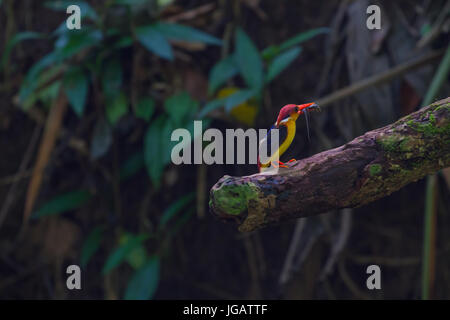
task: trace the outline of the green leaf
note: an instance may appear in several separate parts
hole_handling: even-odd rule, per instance
[[[139,100],[139,101],[134,109],[135,116],[142,119],[146,121],[149,121],[153,114],[155,109],[155,103],[153,99],[149,97],[147,97]]]
[[[167,6],[175,1],[173,0],[158,0],[156,1],[159,8],[161,8]]]
[[[161,178],[166,162],[166,147],[170,139],[165,136],[165,128],[169,122],[165,115],[161,115],[150,124],[144,139],[144,156],[146,168],[149,175],[155,188],[159,188]]]
[[[193,100],[187,92],[183,92],[178,94],[173,95],[165,100],[164,106],[166,111],[173,123],[176,127],[180,127],[187,123],[190,119],[189,115],[195,113],[198,109],[198,105],[199,105],[197,101]]]
[[[80,207],[87,203],[91,198],[92,196],[90,192],[86,190],[81,190],[77,191],[72,191],[55,197],[46,203],[38,210],[33,214],[33,218],[38,218],[46,216],[60,214]]]
[[[240,28],[237,29],[235,42],[236,50],[235,52],[236,56],[236,62],[239,68],[241,74],[248,86],[254,89],[259,90],[263,87],[263,66],[261,58],[258,50],[252,41],[244,31]]]
[[[65,33],[66,35],[70,32],[75,32],[80,30],[69,30],[67,27],[66,20],[65,20],[50,34],[53,36],[60,36],[60,38],[62,38],[61,35],[62,37]],[[56,48],[56,43],[55,46]]]
[[[61,36],[61,41],[58,45],[57,52],[61,59],[68,59],[83,50],[89,47],[94,46],[99,44],[103,37],[101,32],[98,30],[93,30],[88,28],[84,28],[86,29],[71,31],[70,33]]]
[[[421,26],[420,31],[421,36],[423,36],[429,32],[430,32],[432,28],[430,24],[431,23],[425,23]]]
[[[122,86],[123,78],[123,74],[122,67],[120,61],[116,56],[114,58],[107,60],[105,64],[102,69],[102,77],[101,75],[102,82],[102,86],[103,90],[107,96],[113,96],[117,95],[120,90]]]
[[[129,265],[135,269],[139,269],[140,268],[144,265],[147,260],[147,253],[145,248],[143,244],[141,243],[137,245],[126,255],[125,260]],[[136,236],[132,234],[127,232],[120,236],[119,244],[121,245],[125,245],[127,243],[135,237]]]
[[[274,58],[269,65],[265,81],[268,83],[274,79],[277,76],[286,68],[297,58],[300,53],[302,49],[299,47],[295,47],[282,53]]]
[[[137,271],[129,282],[126,290],[124,298],[127,300],[147,300],[152,298],[156,291],[159,281],[160,268],[159,257],[155,255],[150,258],[142,268]]]
[[[43,70],[58,63],[62,61],[58,56],[56,52],[51,52],[42,58],[37,62],[33,65],[27,73],[25,80],[26,81],[30,82],[31,81],[36,82],[35,80]]]
[[[136,29],[136,36],[139,42],[146,48],[150,51],[159,56],[170,61],[174,60],[173,59],[173,54],[172,49],[169,43],[165,37],[153,26],[143,26],[145,27],[140,27]]]
[[[109,123],[102,116],[97,122],[93,132],[93,136],[91,142],[90,153],[92,159],[97,159],[101,157],[107,153],[112,143],[113,139],[112,133],[112,129]]]
[[[127,113],[128,109],[128,103],[127,96],[122,92],[120,92],[116,97],[111,100],[113,101],[107,101],[106,112],[107,117],[111,124],[115,125],[120,119],[123,116]]]
[[[38,100],[42,102],[45,106],[49,106],[51,102],[55,100],[60,88],[62,84],[62,80],[58,80],[44,87],[44,83],[45,84],[49,83],[49,80],[54,78],[63,71],[62,65],[56,65],[45,70],[38,75],[37,79],[33,82],[29,83],[24,81],[24,85],[30,85],[27,87],[22,87],[22,89],[26,89],[28,91],[25,96],[26,98],[20,101],[23,109],[26,110],[37,102]],[[38,91],[32,91],[37,88],[42,88]]]
[[[227,97],[225,103],[225,109],[228,113],[229,112],[236,106],[246,101],[252,97],[256,95],[256,91],[252,89],[246,89],[244,90],[240,90]]]
[[[166,226],[168,222],[188,204],[194,199],[195,194],[194,193],[190,193],[180,198],[175,202],[168,207],[164,212],[159,222],[159,228],[162,229]]]
[[[221,46],[223,42],[219,39],[206,33],[191,27],[183,25],[172,23],[164,23],[160,22],[155,25],[156,30],[157,30],[164,36],[169,39],[178,40],[189,42],[198,42],[208,44]]]
[[[209,77],[209,86],[208,90],[210,94],[214,93],[217,89],[229,79],[233,77],[238,74],[239,70],[236,64],[234,55],[232,55],[218,62],[211,70]]]
[[[164,114],[160,116],[151,123],[148,128],[144,140],[144,158],[147,171],[155,188],[158,189],[160,184],[160,180],[165,166],[171,161],[171,153],[173,146],[178,143],[171,140],[171,135],[174,129],[178,127],[185,127],[193,135],[193,119],[196,112],[198,104],[185,93],[181,93],[168,99],[165,105],[166,110],[170,118]],[[209,121],[204,121],[204,124],[209,123]]]
[[[95,228],[94,228],[86,239],[83,245],[81,252],[81,257],[80,261],[82,268],[86,267],[92,256],[97,252],[100,247],[101,242],[103,234],[105,227],[103,226],[99,226]]]
[[[240,104],[257,95],[258,91],[254,89],[243,89],[245,90],[240,90],[227,97],[215,99],[207,103],[199,113],[198,116],[199,118],[203,118],[209,113],[214,110],[224,106],[226,111],[229,112],[236,106]]]
[[[128,158],[125,162],[120,171],[120,178],[121,180],[125,180],[130,177],[137,173],[140,169],[144,167],[145,163],[144,160],[144,155],[142,151],[138,151]]]
[[[302,43],[320,34],[329,33],[330,29],[325,27],[321,27],[323,28],[318,28],[309,30],[301,33],[289,39],[278,46],[274,45],[267,48],[262,52],[262,55],[265,60],[270,60],[281,52],[294,46]]]
[[[273,45],[269,47],[265,48],[261,54],[263,59],[266,61],[270,61],[271,60],[277,55],[280,53],[280,49],[279,46],[275,45]]]
[[[141,244],[133,249],[127,256],[126,259],[127,263],[134,269],[140,269],[145,263],[147,259],[147,252],[144,246]]]
[[[45,2],[44,6],[50,9],[57,11],[62,11],[66,12],[68,6],[72,5],[76,5],[80,7],[80,13],[82,18],[87,17],[94,21],[98,19],[98,16],[94,9],[93,9],[87,2],[83,1],[61,0],[57,0],[59,1],[51,1]]]
[[[44,38],[45,36],[39,33],[35,32],[31,32],[27,31],[28,32],[22,32],[18,33],[13,37],[9,40],[4,49],[4,51],[2,57],[0,67],[4,68],[7,63],[8,63],[10,54],[14,46],[18,44],[20,42],[25,40],[36,39]]]
[[[318,28],[310,30],[300,33],[284,42],[279,46],[281,51],[282,51],[304,42],[320,34],[322,34],[329,33],[330,29],[325,27],[321,27],[323,28]]]
[[[119,48],[129,47],[134,43],[133,38],[129,36],[123,36],[125,37],[121,37],[114,45],[114,48],[121,49]]]
[[[22,104],[26,100],[37,87],[36,79],[43,70],[52,65],[54,66],[77,53],[81,50],[90,46],[98,44],[102,37],[101,32],[97,30],[93,31],[87,28],[84,30],[71,32],[68,34],[61,36],[63,41],[53,51],[34,64],[28,72],[22,84],[19,94],[19,98]]]
[[[106,261],[101,274],[106,274],[121,264],[126,258],[129,253],[135,248],[143,243],[149,236],[144,234],[132,236],[124,243],[120,245],[110,254]]]
[[[198,117],[202,119],[203,118],[209,113],[214,110],[224,106],[224,105],[226,101],[227,97],[223,98],[220,98],[212,100],[205,104],[205,105],[200,112],[199,111]]]
[[[37,93],[36,96],[46,107],[50,108],[50,107],[52,103],[57,97],[61,87],[61,81],[55,81],[55,82],[44,88]]]
[[[36,81],[39,77],[40,73],[45,69],[51,65],[56,65],[59,61],[57,54],[53,52],[44,57],[33,65],[27,73],[19,91],[19,99],[22,104],[25,102],[42,81]],[[55,66],[51,69],[57,70],[57,66]]]
[[[44,108],[50,108],[52,103],[56,98],[60,90],[61,85],[61,81],[55,81],[55,82],[40,90],[36,92],[31,93],[27,98],[21,105],[24,110],[28,110],[32,106],[38,101],[42,102]]]
[[[80,67],[73,67],[67,71],[64,77],[63,84],[67,97],[75,113],[80,117],[82,116],[86,103],[86,100],[88,92],[88,78]]]

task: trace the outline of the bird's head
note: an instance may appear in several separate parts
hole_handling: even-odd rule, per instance
[[[300,105],[290,104],[289,104],[282,107],[277,118],[275,125],[278,128],[280,124],[282,124],[290,120],[295,121],[296,121],[299,116],[300,115],[306,111],[315,110],[320,110],[319,106],[315,103],[314,102],[310,103]]]

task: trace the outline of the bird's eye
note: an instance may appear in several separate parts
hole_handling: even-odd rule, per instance
[[[295,107],[295,112],[298,112],[299,110],[298,106]]]

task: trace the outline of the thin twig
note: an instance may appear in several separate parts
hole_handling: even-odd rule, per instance
[[[377,256],[369,255],[371,256],[366,256],[351,254],[347,254],[348,258],[353,262],[361,265],[374,264],[391,267],[400,267],[415,266],[420,264],[421,258],[419,257],[387,257]]]
[[[63,127],[59,131],[59,138],[69,138],[68,142],[68,146],[84,156],[90,156],[90,154],[85,141],[76,137],[70,137],[70,133]],[[34,121],[41,126],[45,125],[46,117],[45,113],[40,110],[36,108],[30,108],[25,113],[30,119]]]
[[[306,219],[298,219],[295,226],[294,232],[291,239],[289,248],[284,262],[282,271],[279,278],[279,285],[284,286],[290,278],[292,272],[294,261],[295,256],[298,251],[299,246],[302,233],[306,223]]]
[[[339,255],[345,246],[349,237],[351,229],[352,219],[352,209],[346,208],[341,211],[341,224],[339,232],[336,237],[335,241],[333,241],[331,252],[323,269],[319,278],[320,281],[323,281],[331,272],[334,266]]]
[[[444,52],[442,50],[430,53],[420,58],[405,63],[395,67],[387,71],[362,80],[344,88],[334,92],[331,94],[315,101],[316,103],[322,107],[329,105],[346,97],[353,95],[366,89],[389,81],[404,74],[435,61],[442,56]]]
[[[19,172],[13,175],[7,176],[3,178],[0,179],[0,186],[8,185],[29,177],[30,176],[32,171],[30,170],[24,170],[23,172]]]
[[[166,19],[165,20],[169,22],[177,22],[183,20],[191,20],[195,18],[200,15],[205,14],[214,9],[216,5],[213,3],[208,3],[204,5],[202,5],[191,10],[185,11],[179,14],[170,17]]]
[[[48,162],[52,151],[54,147],[56,139],[59,135],[60,129],[62,126],[62,120],[67,109],[67,99],[61,88],[58,97],[54,102],[46,122],[46,125],[39,150],[36,162],[34,167],[32,176],[28,187],[23,218],[23,224],[25,225],[30,217],[42,183],[43,173]]]

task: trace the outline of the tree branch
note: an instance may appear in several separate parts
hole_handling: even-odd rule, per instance
[[[344,145],[295,162],[288,169],[282,169],[277,173],[262,173],[241,177],[224,176],[210,190],[210,208],[213,214],[223,220],[231,220],[239,223],[239,230],[245,232],[294,218],[304,217],[346,207],[358,207],[386,196],[412,182],[420,179],[429,174],[450,166],[450,98],[438,101],[387,126],[368,132]]]

